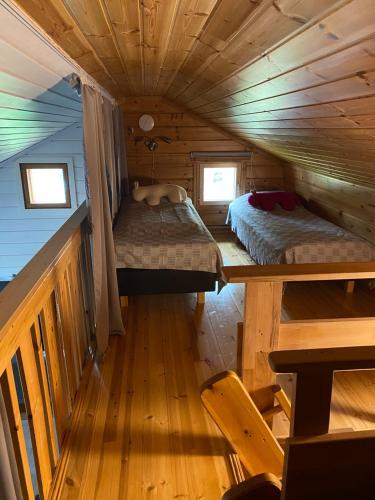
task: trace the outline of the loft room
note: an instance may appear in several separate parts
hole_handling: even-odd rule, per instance
[[[373,106],[374,86],[375,9],[371,0],[183,1],[67,0],[0,0],[0,386],[0,497],[6,499],[31,498],[148,498],[263,499],[334,498],[360,500],[375,497],[375,342],[375,194]]]

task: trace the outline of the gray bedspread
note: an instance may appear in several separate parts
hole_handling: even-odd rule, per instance
[[[222,258],[217,244],[199,216],[190,199],[183,203],[173,204],[163,197],[159,206],[149,207],[145,202],[131,202],[120,214],[114,229],[114,234],[117,268],[152,269],[167,269],[201,271],[221,274]]]
[[[302,207],[298,207],[292,211],[287,211],[281,208],[275,208],[269,212],[254,208],[248,202],[249,194],[245,194],[232,202],[229,207],[227,222],[248,251],[251,257],[259,264],[348,262],[367,261],[375,260],[375,247],[365,240],[319,217]]]

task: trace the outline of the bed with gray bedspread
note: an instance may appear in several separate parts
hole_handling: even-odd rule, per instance
[[[169,202],[166,198],[162,198],[159,206],[150,207],[144,202],[131,202],[120,214],[114,229],[114,236],[117,268],[146,269],[158,270],[162,269],[192,271],[198,271],[221,274],[222,258],[217,244],[199,216],[190,199],[183,203],[174,204]]]
[[[375,247],[365,240],[315,215],[301,206],[291,211],[287,211],[276,205],[274,209],[268,212],[252,207],[248,202],[249,194],[245,194],[232,202],[229,207],[227,221],[252,258],[259,264],[304,263],[353,262],[359,262],[375,260]]]

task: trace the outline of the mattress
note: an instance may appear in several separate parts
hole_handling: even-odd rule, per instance
[[[222,263],[221,253],[217,244],[199,216],[190,199],[183,203],[173,204],[163,197],[159,206],[149,207],[145,202],[130,202],[125,209],[120,211],[119,217],[114,229],[114,236],[117,268],[150,269],[166,269],[200,271],[216,273],[220,276]]]
[[[365,240],[317,216],[301,206],[292,211],[287,211],[277,206],[272,210],[268,212],[250,206],[248,202],[249,194],[245,194],[232,202],[229,207],[227,222],[248,251],[250,255],[258,264],[303,263],[356,262],[375,260],[375,247]]]

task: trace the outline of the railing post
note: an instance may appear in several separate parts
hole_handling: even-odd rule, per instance
[[[243,382],[248,391],[251,392],[259,409],[263,411],[273,406],[273,397],[270,391],[263,391],[265,386],[273,384],[275,376],[268,364],[268,355],[277,348],[280,323],[283,284],[281,280],[274,282],[250,282],[246,283],[245,293],[244,314],[242,360],[242,372]]]

